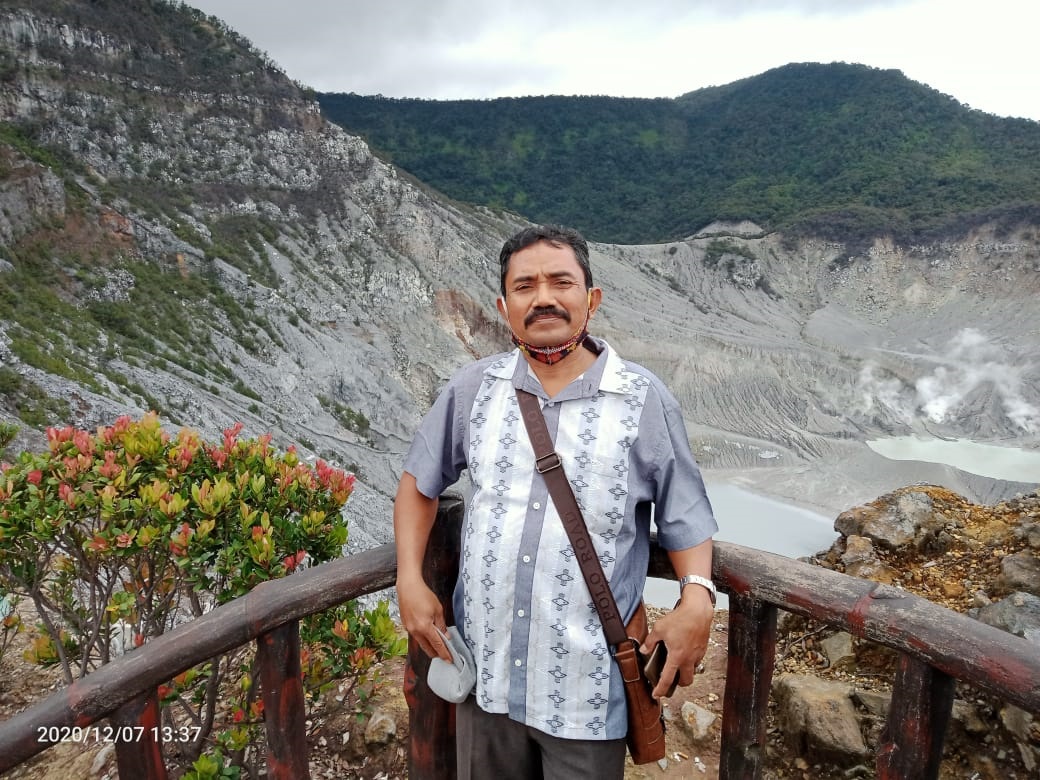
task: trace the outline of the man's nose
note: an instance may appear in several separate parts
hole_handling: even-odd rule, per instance
[[[533,307],[555,307],[556,299],[555,291],[551,282],[548,281],[538,282],[535,288],[535,297],[532,303]]]

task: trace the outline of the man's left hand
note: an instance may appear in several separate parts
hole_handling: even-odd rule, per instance
[[[652,693],[655,699],[665,696],[678,671],[678,685],[689,686],[693,681],[697,666],[705,656],[715,610],[707,593],[703,588],[687,588],[683,598],[672,611],[663,615],[657,620],[640,649],[642,653],[648,654],[658,642],[664,642],[668,652],[660,678]]]

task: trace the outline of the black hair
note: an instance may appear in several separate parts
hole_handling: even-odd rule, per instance
[[[567,246],[571,248],[583,272],[586,289],[591,289],[593,285],[588,245],[584,237],[575,229],[554,225],[544,225],[525,228],[507,240],[503,246],[499,256],[500,268],[500,285],[502,296],[506,296],[506,278],[510,259],[515,253],[540,241],[545,241],[556,247]]]

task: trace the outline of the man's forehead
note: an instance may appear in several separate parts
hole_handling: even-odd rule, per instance
[[[583,272],[573,249],[566,245],[555,245],[545,241],[540,241],[513,254],[509,262],[507,277],[512,279],[533,277],[543,275],[555,278],[566,276],[581,276]]]

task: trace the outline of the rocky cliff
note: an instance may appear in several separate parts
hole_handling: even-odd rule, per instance
[[[48,422],[90,426],[155,407],[170,426],[190,425],[212,436],[235,421],[357,470],[361,484],[350,506],[354,544],[388,539],[390,499],[410,435],[439,385],[462,363],[509,344],[494,309],[498,247],[522,220],[452,202],[377,159],[362,141],[325,121],[310,94],[213,18],[166,3],[6,2],[0,4],[0,367],[0,421],[40,420],[33,412],[50,408]],[[927,480],[987,501],[1023,488],[939,466],[888,461],[865,447],[869,438],[916,432],[1035,446],[1040,442],[1040,368],[1036,348],[1040,317],[1040,246],[1034,214],[1013,219],[919,246],[895,246],[882,234],[870,246],[785,238],[748,224],[712,225],[683,241],[653,246],[594,246],[594,274],[606,301],[592,327],[625,354],[661,374],[682,403],[698,459],[708,471],[832,513],[912,481]],[[27,425],[17,446],[32,446],[39,423]]]

